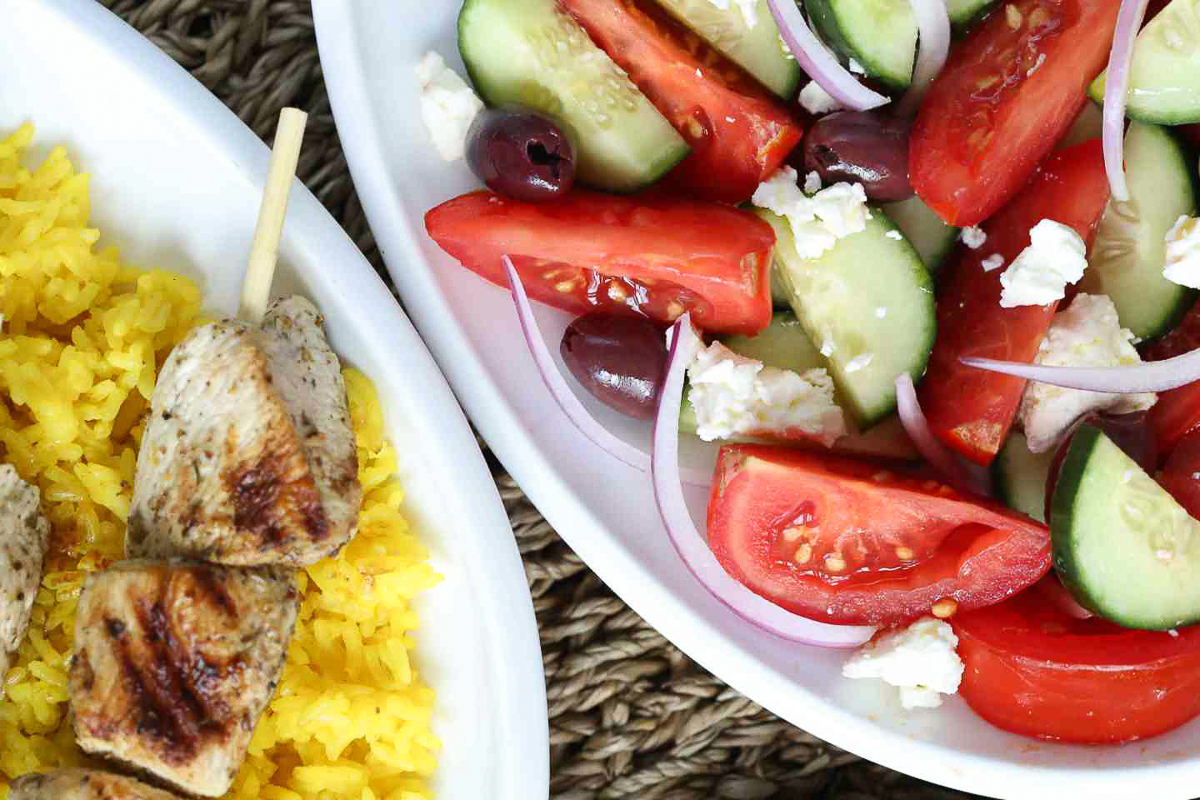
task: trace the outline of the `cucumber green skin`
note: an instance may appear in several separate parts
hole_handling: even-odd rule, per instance
[[[494,44],[490,39],[496,36],[492,22],[496,18],[512,18],[517,26],[557,15],[566,19],[553,0],[465,0],[458,17],[458,47],[471,82],[487,106],[524,105],[545,113],[562,126],[577,145],[576,178],[580,183],[601,190],[624,194],[637,192],[656,182],[691,153],[691,148],[670,124],[631,83],[629,87],[638,109],[632,114],[612,112],[614,122],[610,132],[620,148],[632,154],[646,149],[638,165],[609,163],[600,149],[599,138],[579,129],[580,112],[570,109],[575,100],[555,93],[530,74],[528,86],[496,81],[493,67],[489,66]],[[592,44],[581,27],[577,33],[605,63],[612,64],[611,59]],[[507,62],[515,64],[520,54],[510,53]],[[536,87],[540,90],[530,94],[529,87]]]
[[[1007,506],[1040,522],[1045,522],[1045,494],[1048,475],[1054,456],[1054,451],[1038,454],[1029,452],[1024,433],[1012,432],[992,464],[991,470],[997,497]]]
[[[803,296],[788,273],[794,267],[807,281],[816,276],[836,276],[836,282],[854,290],[843,294],[851,306],[839,317],[834,339],[852,328],[855,337],[870,342],[855,350],[875,355],[870,367],[857,373],[847,373],[838,352],[823,360],[834,381],[844,406],[860,429],[865,431],[896,409],[895,376],[906,371],[918,382],[926,367],[937,334],[932,277],[912,245],[902,237],[896,241],[885,234],[899,229],[874,205],[866,230],[840,240],[833,249],[814,259],[801,259],[796,251],[790,227],[784,219],[762,209],[755,212],[772,226],[777,235],[776,258],[792,307],[811,341],[824,337],[817,324],[830,319],[829,309],[835,298]],[[873,316],[878,306],[888,307],[889,315],[882,321]],[[879,248],[868,257],[861,248]],[[903,327],[906,318],[916,328]],[[880,368],[887,370],[886,380],[881,378]]]
[[[1115,624],[1134,629],[1163,630],[1180,627],[1200,621],[1200,604],[1191,609],[1177,609],[1167,617],[1147,615],[1130,606],[1137,604],[1137,595],[1151,595],[1162,586],[1140,584],[1133,586],[1133,578],[1124,585],[1096,585],[1080,557],[1088,538],[1103,537],[1105,544],[1112,547],[1114,559],[1122,559],[1122,545],[1131,544],[1123,536],[1126,532],[1119,519],[1109,520],[1106,516],[1104,525],[1098,525],[1089,513],[1088,500],[1098,496],[1106,499],[1120,494],[1121,473],[1132,467],[1149,480],[1136,464],[1116,448],[1102,431],[1093,425],[1086,424],[1079,427],[1072,438],[1060,470],[1051,505],[1051,530],[1053,566],[1062,583],[1081,605]],[[1175,503],[1163,490],[1163,502]],[[1197,565],[1195,578],[1200,581],[1200,565]],[[1134,546],[1149,546],[1143,542]]]
[[[855,21],[856,17],[863,17],[864,3],[879,0],[805,0],[804,6],[822,40],[845,59],[852,58],[862,66],[867,74],[881,82],[890,90],[904,91],[911,83],[918,41],[915,19],[907,0],[900,0],[890,12],[891,21],[885,24],[874,23],[859,31],[855,30],[856,24],[861,25],[865,20]],[[957,31],[962,32],[986,14],[995,0],[952,0],[946,4],[951,23]],[[885,63],[880,57],[881,51],[872,48],[873,43],[879,43],[882,37],[894,37],[902,29],[906,40],[910,40],[912,57],[906,67],[897,63]]]
[[[837,53],[847,59],[853,59],[862,66],[867,75],[877,80],[890,90],[903,91],[911,84],[917,41],[916,24],[907,0],[902,0],[895,12],[896,21],[883,30],[855,31],[853,17],[861,0],[805,0],[804,6],[820,38]],[[906,71],[901,65],[882,63],[877,53],[869,48],[869,42],[880,41],[882,36],[895,36],[893,28],[903,28],[911,34],[911,48],[912,58]],[[856,45],[855,40],[863,36],[863,44]]]
[[[1200,56],[1195,45],[1195,21],[1200,12],[1197,0],[1174,0],[1157,14],[1139,33],[1134,47],[1127,95],[1126,116],[1139,121],[1168,125],[1200,122]],[[1173,22],[1176,34],[1185,42],[1191,41],[1191,47],[1184,52],[1174,51],[1162,41],[1163,33],[1171,27]],[[1105,70],[1089,86],[1088,94],[1096,103],[1103,104],[1106,76]]]
[[[787,101],[796,95],[804,73],[796,60],[786,55],[780,42],[778,28],[770,11],[767,0],[760,0],[756,8],[757,20],[755,28],[748,30],[739,9],[732,5],[726,10],[721,10],[707,0],[656,0],[660,5],[714,48],[742,68],[778,97]]]
[[[961,33],[983,18],[994,5],[995,0],[947,0],[947,8],[951,23],[956,33]]]
[[[1163,335],[1178,324],[1197,299],[1196,291],[1167,280],[1162,274],[1164,255],[1163,238],[1178,217],[1196,215],[1199,199],[1194,155],[1170,129],[1136,122],[1131,123],[1125,138],[1125,160],[1129,166],[1128,183],[1132,199],[1137,206],[1159,218],[1154,225],[1139,218],[1139,225],[1147,227],[1146,235],[1135,241],[1132,259],[1105,260],[1104,255],[1107,240],[1117,237],[1123,223],[1118,209],[1111,201],[1099,226],[1090,256],[1090,265],[1079,285],[1080,292],[1110,295],[1122,325],[1144,340]],[[1176,185],[1168,186],[1168,178],[1150,173],[1151,169],[1175,173]],[[1165,203],[1175,203],[1162,214],[1160,210]]]
[[[882,211],[900,230],[913,246],[931,274],[936,274],[954,248],[960,233],[960,228],[948,225],[916,195],[909,199],[882,205]]]

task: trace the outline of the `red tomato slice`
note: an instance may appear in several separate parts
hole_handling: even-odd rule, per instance
[[[1088,83],[1106,67],[1120,0],[1016,0],[1000,7],[953,50],[945,68],[933,83],[921,107],[910,138],[910,172],[914,188],[927,204],[953,225],[975,225],[992,215],[1017,193],[1070,126],[1085,102]]]
[[[1158,401],[1149,411],[1149,421],[1157,443],[1160,458],[1165,459],[1172,453],[1181,438],[1200,425],[1200,383],[1194,383],[1172,390],[1159,393]],[[1159,339],[1142,347],[1143,358],[1147,361],[1163,360],[1184,354],[1200,347],[1200,301],[1189,310],[1179,325]]]
[[[986,243],[976,250],[960,248],[957,259],[944,269],[938,289],[938,334],[927,371],[918,389],[922,407],[934,433],[958,452],[980,464],[989,464],[1003,443],[1017,411],[1025,384],[1025,380],[962,366],[960,356],[975,356],[1025,362],[1032,361],[1051,323],[1057,304],[1003,309],[1000,305],[1002,268],[985,273],[980,262],[998,252],[1009,265],[1030,242],[1029,230],[1042,219],[1051,219],[1072,227],[1090,244],[1110,194],[1098,139],[1053,153],[1028,187],[1017,198],[982,226],[987,235]]]
[[[1194,429],[1179,441],[1164,465],[1160,479],[1161,484],[1183,507],[1191,516],[1200,518],[1200,429]]]
[[[485,278],[507,289],[501,256],[509,253],[533,299],[579,314],[600,310],[612,313],[641,314],[668,324],[688,310],[700,328],[716,332],[754,334],[766,327],[772,315],[769,269],[775,237],[770,225],[751,214],[718,204],[666,197],[622,197],[577,190],[558,202],[535,204],[519,202],[488,191],[473,192],[439,205],[425,214],[427,232],[446,252]]]
[[[1148,419],[1154,434],[1160,459],[1164,459],[1170,456],[1186,435],[1200,427],[1200,381],[1172,390],[1159,393],[1157,403],[1150,409]]]
[[[877,463],[772,446],[738,445],[721,448],[708,509],[708,540],[713,552],[727,572],[754,592],[795,613],[826,622],[882,624],[901,622],[930,611],[938,601],[953,600],[963,609],[995,603],[1040,579],[1050,569],[1050,531],[1043,525],[986,500],[968,497],[939,482],[894,471]]]
[[[803,126],[736,67],[723,61],[695,35],[686,32],[673,20],[629,0],[560,0],[563,7],[575,16],[592,38],[628,75],[693,148],[692,153],[668,175],[668,182],[704,198],[739,204],[748,199],[763,180],[776,170],[802,138]]]
[[[1026,736],[1080,743],[1116,743],[1149,737],[1172,730],[1200,713],[1200,627],[1180,628],[1176,637],[1164,632],[1136,631],[1119,627],[1100,618],[1078,619],[1063,612],[1031,590],[1000,604],[957,615],[950,620],[959,639],[958,651],[966,666],[959,692],[978,715],[999,728]]]

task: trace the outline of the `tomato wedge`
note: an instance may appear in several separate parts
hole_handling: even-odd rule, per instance
[[[1194,429],[1179,441],[1174,450],[1164,464],[1160,480],[1161,484],[1191,516],[1200,518],[1200,429]]]
[[[976,225],[996,212],[1027,183],[1038,165],[1069,127],[1085,103],[1088,83],[1106,67],[1120,0],[1015,0],[1002,5],[953,51],[946,66],[932,85],[920,109],[910,138],[910,174],[916,193],[951,225]]]
[[[668,175],[667,183],[689,190],[694,196],[734,203],[746,201],[761,182],[776,170],[802,138],[803,126],[735,66],[724,61],[695,36],[662,13],[628,0],[560,0],[562,6],[575,16],[598,46],[628,73],[632,80],[692,147],[692,153]]]
[[[873,462],[765,445],[735,445],[721,448],[708,509],[708,538],[711,549],[726,571],[754,592],[795,613],[826,622],[880,624],[901,622],[928,612],[940,601],[951,599],[962,609],[995,603],[1040,579],[1050,569],[1050,537],[1046,526],[983,499],[968,497],[936,481],[895,471]]]
[[[960,249],[955,260],[943,270],[938,289],[938,335],[926,373],[918,389],[922,407],[934,433],[955,450],[979,464],[989,464],[1003,444],[1020,403],[1025,380],[966,367],[958,360],[965,355],[1025,362],[1032,361],[1050,325],[1057,305],[1004,308],[1000,306],[1002,268],[985,273],[980,263],[987,257],[999,253],[1008,265],[1030,242],[1029,230],[1038,222],[1047,218],[1075,228],[1089,245],[1107,203],[1109,192],[1099,139],[1053,153],[1023,193],[982,226],[988,238],[979,250]]]
[[[596,311],[643,315],[668,324],[688,310],[700,328],[716,332],[754,334],[766,327],[772,315],[769,270],[775,236],[770,226],[753,215],[719,204],[664,197],[624,197],[576,190],[560,201],[538,204],[524,203],[487,191],[469,193],[433,208],[424,217],[428,233],[446,252],[489,281],[508,288],[501,257],[510,254],[531,298],[579,314]]]
[[[1149,421],[1157,442],[1159,457],[1166,459],[1186,434],[1200,426],[1200,381],[1165,392],[1160,392],[1158,401],[1149,411]],[[1163,360],[1184,354],[1200,347],[1200,302],[1197,302],[1188,312],[1178,326],[1159,339],[1142,347],[1143,358],[1147,361]]]
[[[1028,591],[997,605],[956,615],[950,621],[959,639],[958,652],[966,666],[959,692],[975,712],[996,727],[1026,736],[1080,743],[1114,743],[1146,738],[1172,730],[1200,713],[1200,627],[1180,628],[1176,634],[1124,629],[1097,617],[1082,619],[1066,614],[1038,592]]]

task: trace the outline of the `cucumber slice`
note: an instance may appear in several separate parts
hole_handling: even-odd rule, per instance
[[[802,373],[810,369],[826,367],[825,360],[814,346],[794,314],[789,310],[775,313],[769,326],[755,336],[730,336],[721,340],[724,345],[739,355],[761,361],[766,365]],[[834,444],[833,451],[841,453],[903,460],[915,460],[918,455],[898,418],[893,415],[865,432],[859,431],[848,420],[848,433]],[[687,395],[691,387],[686,387],[680,422],[680,432],[694,435],[697,428],[695,413]],[[748,438],[744,441],[764,441]]]
[[[1081,292],[1109,295],[1116,307],[1121,324],[1143,339],[1159,336],[1174,327],[1192,305],[1196,295],[1194,291],[1167,280],[1162,274],[1165,257],[1165,235],[1181,215],[1195,216],[1197,204],[1193,175],[1195,164],[1172,133],[1160,127],[1132,121],[1126,135],[1124,152],[1131,203],[1125,204],[1109,203],[1098,229],[1089,259],[1089,266],[1079,286]]]
[[[814,25],[825,42],[846,59],[852,59],[862,66],[867,75],[878,80],[893,90],[902,91],[911,84],[918,39],[918,30],[909,0],[807,0],[804,4]],[[993,0],[948,0],[947,7],[952,24],[961,29],[978,19]]]
[[[1200,2],[1196,0],[1173,0],[1139,32],[1134,48],[1127,93],[1126,115],[1132,119],[1167,125],[1200,122],[1200,47],[1196,44],[1200,25]],[[1106,70],[1092,82],[1088,93],[1095,102],[1103,104]]]
[[[839,240],[833,248],[814,260],[799,257],[791,229],[785,219],[765,210],[756,211],[776,232],[775,266],[788,293],[791,305],[809,338],[820,349],[831,348],[825,362],[847,410],[861,429],[869,427],[895,409],[894,379],[902,372],[909,372],[916,381],[923,373],[935,338],[936,324],[931,276],[908,240],[886,235],[898,228],[875,207],[865,230]],[[860,357],[871,355],[870,363],[862,367]]]
[[[519,104],[546,112],[570,130],[578,147],[577,179],[594,187],[617,192],[634,192],[656,181],[691,152],[687,143],[619,68],[587,35],[575,21],[558,10],[554,0],[465,0],[458,19],[459,49],[476,90],[488,105]]]
[[[900,230],[913,246],[929,271],[935,274],[955,246],[960,231],[958,227],[949,225],[917,196],[905,200],[883,205],[882,209],[887,216]]]
[[[1024,433],[1013,432],[993,462],[992,469],[993,480],[997,495],[1007,506],[1040,522],[1045,522],[1045,505],[1046,485],[1050,468],[1054,458],[1054,451],[1038,454],[1030,453]]]
[[[1154,630],[1168,629],[1200,621],[1200,525],[1160,486],[1096,427],[1085,423],[1077,430],[1069,446],[1053,496],[1051,526],[1055,570],[1080,603],[1121,626]]]
[[[744,357],[761,361],[766,365],[799,373],[826,366],[823,358],[792,311],[786,310],[775,312],[770,323],[764,330],[753,336],[735,335],[722,338],[722,343],[732,351]]]
[[[729,8],[723,10],[708,0],[656,0],[659,4],[717,50],[742,68],[776,95],[786,100],[791,99],[796,93],[803,74],[798,62],[784,51],[778,28],[771,13],[767,0],[759,0],[755,10],[755,26],[749,27],[740,9],[731,3]]]

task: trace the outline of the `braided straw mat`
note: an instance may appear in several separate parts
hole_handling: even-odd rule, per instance
[[[825,743],[774,716],[706,672],[659,635],[619,599],[568,548],[482,443],[506,507],[523,557],[540,629],[550,714],[551,793],[561,800],[635,797],[644,800],[795,798],[929,800],[968,797],[881,768]],[[335,127],[318,57],[310,2],[296,0],[102,0],[196,77],[269,143],[281,107],[297,106],[310,114],[299,175],[340,222],[382,275],[382,262],[354,190]]]

